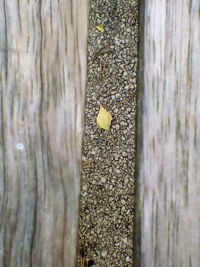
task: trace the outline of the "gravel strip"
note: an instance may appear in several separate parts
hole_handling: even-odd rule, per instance
[[[134,175],[135,153],[135,125],[136,91],[137,48],[138,36],[138,5],[137,1],[131,0],[98,0],[94,1],[90,0],[89,27],[88,54],[88,85],[86,97],[85,118],[85,130],[83,142],[83,161],[82,182],[80,216],[80,233],[78,249],[79,251],[79,261],[78,266],[110,266],[124,267],[132,266],[134,258],[133,247],[134,212]],[[99,110],[100,104],[112,114],[113,120],[109,131],[104,130],[99,128],[96,123],[96,118]],[[98,25],[103,27],[103,32],[96,28]]]

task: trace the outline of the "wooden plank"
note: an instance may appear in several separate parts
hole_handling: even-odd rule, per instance
[[[187,267],[191,266],[195,267],[200,266],[200,215],[199,211],[200,195],[200,114],[200,73],[199,69],[200,55],[200,0],[175,0],[171,1],[145,0],[143,8],[144,16],[143,35],[141,36],[140,65],[139,77],[141,81],[139,86],[138,117],[137,158],[137,187],[138,193],[137,202],[138,208],[137,212],[138,220],[137,236],[139,251],[139,266],[151,267],[162,266]]]
[[[24,0],[5,0],[1,2],[0,49],[0,91],[0,143],[0,201],[1,205],[0,236],[0,266],[57,266],[74,266],[77,234],[78,217],[81,144],[84,96],[86,79],[87,21],[88,9],[86,0],[48,0],[44,1]]]

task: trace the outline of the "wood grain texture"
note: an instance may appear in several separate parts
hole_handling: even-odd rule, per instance
[[[138,236],[140,252],[138,266],[147,267],[196,267],[200,266],[200,214],[199,210],[200,196],[200,76],[199,64],[200,60],[200,0],[194,0],[148,0],[144,0],[144,17],[142,14],[140,19],[144,18],[143,32],[140,53],[141,54],[139,77],[142,81],[139,86],[137,154],[137,185],[138,195],[137,199],[138,231]]]
[[[86,0],[11,0],[1,0],[0,5],[0,115],[0,217],[0,266],[4,267],[41,266],[47,267],[74,266],[76,245],[78,217],[81,144],[84,96],[86,79],[87,25],[88,9]]]

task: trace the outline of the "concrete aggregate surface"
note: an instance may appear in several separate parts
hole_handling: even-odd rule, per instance
[[[133,0],[90,0],[88,52],[88,81],[85,108],[85,120],[83,144],[83,155],[80,215],[80,225],[78,249],[79,253],[78,266],[96,266],[101,267],[105,266],[128,267],[133,265],[134,257],[133,237],[134,233],[134,182],[135,148],[135,129],[136,95],[137,50],[138,38],[138,2]],[[113,119],[109,132],[97,127],[96,118],[101,105],[111,113]],[[95,27],[99,25],[103,27],[103,33]]]

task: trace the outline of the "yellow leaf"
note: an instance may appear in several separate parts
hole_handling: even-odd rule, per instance
[[[104,32],[105,31],[103,27],[99,25],[96,26],[96,27],[99,31]]]
[[[100,105],[100,109],[97,117],[97,125],[101,128],[107,130],[111,129],[110,128],[110,126],[112,119],[112,117],[110,113],[104,108]]]

